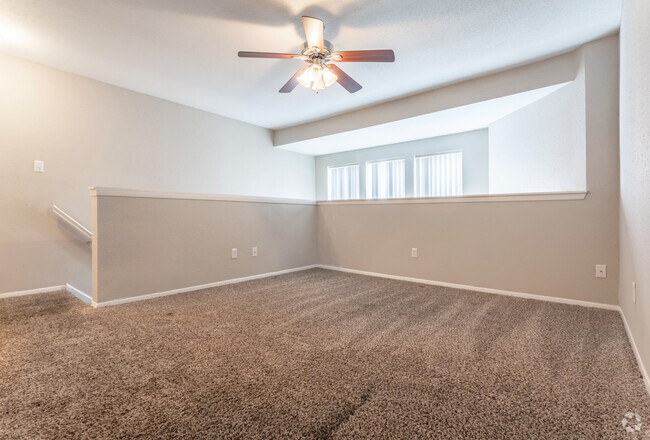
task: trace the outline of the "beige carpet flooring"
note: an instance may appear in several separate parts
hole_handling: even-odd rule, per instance
[[[64,292],[0,300],[0,439],[198,439],[202,438],[469,439],[643,439],[650,421],[649,401],[618,312],[435,287],[317,269],[115,307],[92,309]],[[624,431],[621,420],[629,410],[643,417],[642,431],[631,436]]]

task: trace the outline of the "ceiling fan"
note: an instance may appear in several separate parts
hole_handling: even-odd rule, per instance
[[[334,52],[332,44],[323,38],[324,25],[322,20],[313,17],[303,16],[302,21],[307,41],[303,44],[304,48],[300,54],[294,54],[240,51],[237,56],[245,58],[264,58],[293,59],[305,61],[307,65],[298,70],[293,76],[278,92],[283,93],[290,93],[299,84],[317,91],[325,88],[337,82],[349,92],[354,94],[363,87],[337,66],[329,63],[333,62],[394,62],[395,56],[393,50],[374,50],[344,51]]]

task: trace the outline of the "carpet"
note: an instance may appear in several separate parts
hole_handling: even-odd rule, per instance
[[[93,309],[65,292],[0,299],[0,439],[89,439],[302,438],[325,439],[616,439],[645,438],[650,418],[649,401],[620,317],[616,312],[315,269],[113,307]],[[630,411],[643,417],[641,432],[627,434],[621,420]]]

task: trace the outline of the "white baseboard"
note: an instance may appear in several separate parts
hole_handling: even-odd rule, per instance
[[[636,358],[637,363],[642,375],[643,379],[648,395],[650,395],[650,379],[639,352],[632,333],[622,309],[619,306],[619,311],[623,321],[627,334],[629,340]]]
[[[60,285],[62,286],[54,286],[27,290],[11,292],[0,294],[0,299],[12,297],[15,297],[29,295],[55,292],[65,290],[67,286]]]
[[[67,292],[73,295],[79,299],[83,302],[87,304],[91,304],[92,302],[92,297],[81,291],[73,286],[67,283],[65,287]]]
[[[385,274],[320,264],[306,266],[267,273],[232,279],[201,285],[193,286],[161,292],[97,303],[93,301],[90,296],[69,284],[62,286],[55,286],[0,294],[0,299],[4,298],[59,291],[64,290],[75,296],[85,303],[90,304],[94,307],[102,307],[150,299],[170,295],[226,285],[316,268],[345,272],[363,275],[445,287],[531,299],[612,310],[620,311],[620,307],[615,305],[547,296],[466,285],[394,275]]]
[[[619,310],[618,306],[614,305],[555,297],[495,289],[430,280],[401,276],[378,273],[327,265],[317,265],[323,269],[332,270],[370,276],[418,283],[480,292],[510,296],[559,303],[612,310]]]
[[[275,276],[320,267],[317,265],[306,266],[273,272],[232,279],[206,284],[188,287],[166,291],[119,299],[101,302],[92,301],[92,306],[96,308],[110,306],[151,299],[171,295],[226,285]]]
[[[92,301],[92,298],[83,292],[73,286],[69,284],[65,284],[67,285],[56,286],[12,292],[0,294],[0,299],[14,297],[38,294],[59,292],[61,291],[65,291],[73,295],[78,298],[85,303],[89,305]]]

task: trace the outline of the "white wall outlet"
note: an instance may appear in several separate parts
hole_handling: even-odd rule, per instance
[[[238,255],[238,253],[237,248],[233,248],[231,252],[231,257],[232,259],[236,259]]]
[[[596,266],[596,278],[606,278],[607,274],[606,273],[606,265],[599,264],[597,265]]]
[[[632,295],[633,303],[636,304],[636,282],[634,281],[632,281]]]
[[[40,160],[34,160],[33,167],[34,172],[40,173],[44,173],[44,161]]]
[[[411,257],[413,258],[417,258],[418,256],[418,249],[416,248],[412,248],[411,251]]]
[[[257,257],[258,255],[258,249],[257,247],[253,247],[252,250],[252,255],[253,257]]]

